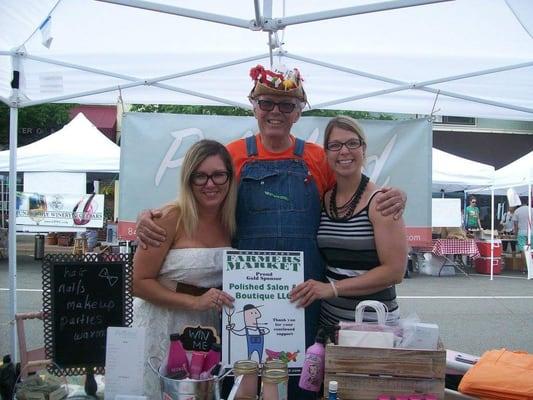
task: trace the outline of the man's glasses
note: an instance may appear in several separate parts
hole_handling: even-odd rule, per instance
[[[193,173],[191,176],[190,181],[193,185],[198,186],[202,186],[206,185],[209,179],[216,185],[222,185],[229,181],[230,173],[227,171],[217,171],[212,174],[198,173]]]
[[[336,152],[341,150],[344,145],[347,149],[352,150],[359,149],[357,148],[361,147],[364,143],[365,142],[359,139],[352,139],[345,142],[335,141],[328,142],[326,145],[327,150]]]
[[[476,204],[478,202],[474,200],[470,202],[473,204]]]
[[[257,103],[259,107],[262,111],[272,111],[276,105],[277,106],[278,106],[279,111],[283,113],[290,113],[295,110],[296,105],[295,103],[289,102],[276,102],[269,100],[257,100]]]

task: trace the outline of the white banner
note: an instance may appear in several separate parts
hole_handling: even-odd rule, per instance
[[[99,228],[103,227],[104,210],[104,195],[86,194],[79,195],[71,194],[48,194],[20,192],[17,195],[17,206],[16,225],[22,225],[45,226],[84,228]]]
[[[201,139],[208,138],[225,143],[251,135],[257,131],[257,120],[252,117],[166,114],[158,113],[125,113],[121,141],[121,158],[119,222],[119,238],[135,239],[135,222],[140,210],[158,207],[176,198],[179,190],[179,175],[185,152],[192,144]],[[404,216],[408,231],[408,241],[412,246],[431,245],[431,192],[432,166],[431,161],[432,135],[431,122],[426,119],[411,120],[359,120],[367,135],[368,145],[364,172],[379,186],[395,186],[408,194],[408,201]],[[320,144],[323,139],[323,131],[330,118],[320,117],[302,117],[293,127],[292,133],[303,140]]]
[[[303,308],[298,308],[289,301],[288,294],[292,288],[304,280],[303,267],[303,252],[284,252],[243,250],[239,251],[225,250],[223,274],[223,290],[235,297],[234,308],[225,308],[223,314],[222,340],[224,357],[223,362],[232,365],[235,361],[249,359],[254,360],[261,364],[270,359],[280,359],[288,363],[289,373],[297,373],[301,370],[305,353],[305,316]]]

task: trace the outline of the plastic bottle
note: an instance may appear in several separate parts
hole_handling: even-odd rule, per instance
[[[324,377],[325,351],[326,333],[321,327],[318,331],[314,344],[307,349],[299,382],[299,387],[305,390],[319,393]]]
[[[338,382],[336,381],[331,381],[329,382],[328,393],[328,400],[337,400],[338,398],[337,394],[338,386]]]
[[[180,373],[180,371],[184,371],[189,375],[188,361],[186,352],[181,342],[179,334],[171,334],[167,366],[167,376],[172,378],[172,376]]]
[[[221,360],[221,345],[216,343],[213,343],[210,349],[207,354],[205,361],[204,359],[203,371],[205,371],[210,372],[213,367],[218,364]]]

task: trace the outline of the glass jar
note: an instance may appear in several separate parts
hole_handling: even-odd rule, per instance
[[[261,400],[287,400],[288,396],[288,373],[286,369],[267,369],[262,376],[262,387]]]
[[[233,371],[236,378],[242,374],[242,380],[235,396],[236,400],[253,400],[257,399],[258,377],[259,366],[257,362],[252,360],[243,360],[234,362]]]
[[[265,362],[262,369],[263,373],[271,369],[275,369],[286,370],[288,371],[288,365],[287,363],[283,361],[278,359],[273,359],[275,360],[270,360]]]

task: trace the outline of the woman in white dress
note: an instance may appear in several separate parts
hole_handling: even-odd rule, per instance
[[[181,172],[181,187],[178,200],[162,208],[162,216],[154,220],[161,228],[165,229],[170,238],[157,247],[138,248],[134,258],[133,291],[136,298],[134,302],[134,326],[147,328],[146,358],[153,356],[163,359],[168,348],[170,334],[182,331],[184,326],[193,325],[211,326],[219,329],[222,306],[231,307],[234,299],[222,290],[222,251],[228,249],[235,229],[235,212],[236,196],[231,157],[223,145],[213,140],[202,140],[193,145],[185,156]],[[149,399],[159,399],[160,391],[157,376],[147,367],[145,373],[145,393]]]

